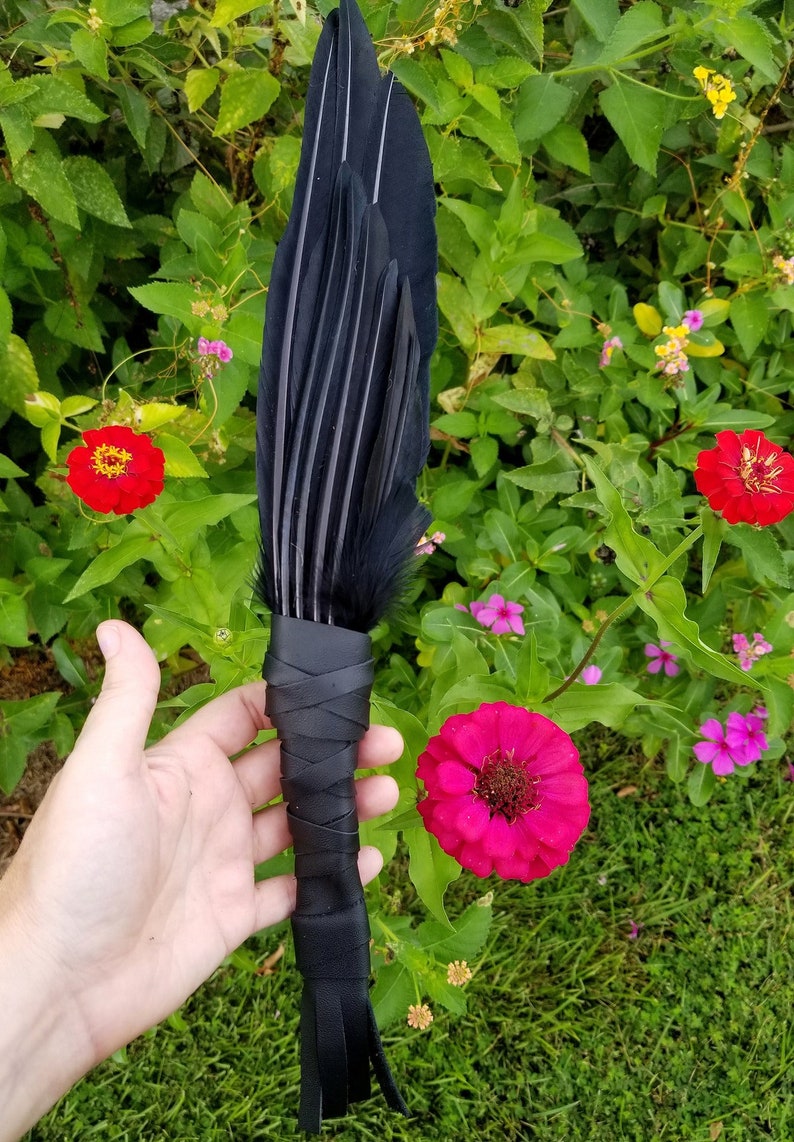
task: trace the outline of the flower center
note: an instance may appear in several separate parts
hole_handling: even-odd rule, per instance
[[[748,491],[754,493],[780,493],[780,488],[776,481],[783,471],[781,466],[773,467],[773,463],[777,458],[777,451],[762,459],[757,452],[753,452],[745,445],[742,449],[742,459],[738,469],[738,473]]]
[[[491,814],[501,813],[511,825],[519,817],[540,807],[541,801],[536,791],[540,778],[532,775],[526,770],[526,762],[515,759],[515,750],[505,751],[501,749],[485,758],[475,784],[474,791],[488,806]]]
[[[131,453],[120,447],[110,444],[100,444],[95,448],[92,460],[92,467],[96,473],[112,480],[127,473],[127,465],[133,458]]]

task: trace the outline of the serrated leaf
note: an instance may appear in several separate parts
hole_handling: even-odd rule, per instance
[[[106,119],[107,115],[74,85],[53,75],[42,75],[35,77],[37,90],[27,105],[33,117],[50,112],[55,112],[90,123],[97,123]]]
[[[659,146],[671,112],[671,100],[658,90],[622,79],[615,74],[612,84],[599,95],[601,108],[620,139],[633,162],[655,177]]]
[[[370,995],[378,1026],[384,1028],[399,1020],[405,1021],[408,1011],[408,1007],[416,1001],[415,986],[412,975],[399,960],[380,968],[377,972],[375,983]]]
[[[192,305],[196,298],[194,286],[184,283],[170,283],[152,283],[137,287],[130,287],[129,291],[140,304],[156,313],[180,318],[189,328],[197,322],[192,312]]]
[[[121,109],[128,128],[142,154],[146,154],[147,140],[152,120],[152,114],[148,99],[143,92],[130,84],[120,83],[115,88]]]
[[[569,734],[594,722],[613,728],[621,727],[628,717],[645,699],[638,693],[619,683],[588,685],[573,683],[569,688],[551,702],[544,703],[539,707],[540,711],[551,717]]]
[[[748,13],[733,14],[729,20],[722,19],[717,21],[714,27],[716,40],[722,45],[736,51],[770,82],[776,83],[780,75],[780,71],[775,62],[773,51],[774,42],[761,19]]]
[[[603,50],[594,62],[595,65],[618,64],[623,61],[645,43],[664,38],[667,34],[660,7],[651,0],[638,0],[634,5],[623,14],[610,33]]]
[[[61,163],[55,155],[47,151],[39,153],[27,153],[21,157],[14,170],[15,182],[38,202],[48,215],[79,230],[80,224],[75,195]]]
[[[86,28],[78,28],[72,34],[70,40],[70,47],[75,56],[84,67],[88,73],[104,80],[108,80],[109,76],[107,64],[107,44],[103,37],[93,34]]]
[[[458,126],[463,133],[480,139],[500,158],[510,165],[520,165],[521,157],[514,129],[511,123],[505,119],[498,119],[483,108],[478,107],[476,111],[461,117]]]
[[[21,103],[3,108],[0,112],[0,122],[8,154],[13,164],[17,164],[20,160],[32,147],[34,138],[34,130],[29,110]]]
[[[423,902],[432,914],[443,924],[452,929],[444,908],[443,899],[446,889],[451,882],[460,876],[461,868],[457,861],[442,851],[435,837],[423,829],[405,830],[404,837],[409,849],[409,876]]]
[[[44,312],[44,325],[58,339],[65,340],[82,348],[89,349],[99,352],[103,349],[103,330],[95,315],[86,304],[73,305],[68,298],[48,306]]]
[[[608,39],[619,19],[620,13],[617,0],[573,0],[573,6],[578,11],[597,39],[603,43]]]
[[[33,357],[26,342],[15,334],[11,334],[5,346],[0,345],[0,375],[3,379],[0,389],[0,402],[24,416],[25,400],[27,396],[39,390],[39,379]]]
[[[280,85],[277,79],[264,69],[233,71],[222,85],[218,122],[212,135],[216,137],[231,133],[263,117],[270,108],[280,92]]]
[[[770,582],[787,587],[791,585],[791,574],[781,549],[772,531],[768,528],[754,528],[747,524],[737,524],[727,529],[725,537],[726,541],[741,550],[751,576],[755,580],[762,582]]]
[[[532,75],[522,83],[515,102],[514,121],[515,133],[520,142],[541,138],[553,129],[564,117],[572,101],[574,93],[572,88],[568,87],[554,77],[553,72],[540,75]]]
[[[72,156],[63,160],[62,167],[70,183],[80,207],[88,213],[112,225],[127,228],[132,228],[117,190],[110,177],[98,162],[86,156]]]
[[[587,142],[582,132],[569,123],[561,122],[552,130],[543,136],[541,140],[542,144],[551,156],[560,162],[583,174],[590,174],[590,160]]]
[[[201,107],[215,90],[219,82],[220,74],[217,68],[210,67],[208,68],[198,68],[190,70],[185,79],[185,91],[188,101],[189,110],[192,114]]]
[[[470,456],[478,477],[482,478],[487,474],[498,459],[498,442],[491,435],[471,441],[470,446]]]

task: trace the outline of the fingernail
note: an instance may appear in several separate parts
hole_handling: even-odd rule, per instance
[[[97,629],[96,636],[99,647],[106,661],[118,652],[120,645],[120,638],[118,630],[113,622],[107,622],[100,625]]]

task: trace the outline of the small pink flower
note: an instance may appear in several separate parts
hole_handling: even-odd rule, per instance
[[[663,669],[665,674],[671,677],[677,675],[680,670],[677,660],[677,656],[663,648],[673,645],[668,641],[661,641],[659,646],[652,644],[646,644],[644,648],[645,655],[652,660],[647,664],[647,672],[657,674]]]
[[[631,940],[636,940],[638,937],[641,930],[645,925],[641,922],[637,922],[632,919],[630,922],[631,927],[627,938]]]
[[[751,670],[755,662],[764,655],[772,652],[773,648],[771,644],[765,640],[760,632],[755,632],[752,644],[743,633],[736,633],[732,635],[733,648],[739,659],[740,668],[745,671]]]
[[[744,716],[735,711],[728,715],[727,722],[727,735],[733,746],[737,746],[744,751],[745,760],[744,764],[758,760],[768,747],[768,743],[764,731],[762,720],[752,714]]]
[[[437,530],[432,536],[423,535],[414,550],[416,555],[429,555],[434,553],[438,545],[444,542],[446,538],[445,534]],[[461,604],[456,604],[456,609],[466,611],[469,609]]]
[[[587,685],[597,685],[601,680],[603,672],[596,664],[590,664],[582,670],[579,677],[582,682]]]
[[[787,771],[784,775],[784,779],[794,783],[794,763],[790,762],[787,762]]]
[[[698,760],[705,764],[711,764],[714,774],[718,776],[726,776],[733,773],[736,765],[746,765],[755,758],[747,757],[741,734],[737,734],[735,726],[729,723],[727,731],[720,722],[712,718],[701,724],[699,732],[707,740],[694,744],[693,751]]]
[[[500,594],[492,594],[486,603],[475,602],[471,604],[470,611],[480,625],[491,629],[492,633],[499,635],[505,634],[511,631],[516,634],[521,635],[525,634],[524,626],[520,616],[524,609],[522,605],[505,600]]]
[[[198,351],[199,355],[204,356],[208,355],[212,353],[211,342],[203,337],[199,337],[198,342]]]
[[[599,368],[603,368],[607,366],[611,363],[611,359],[615,349],[623,349],[623,343],[619,337],[613,336],[604,341],[599,360]]]
[[[704,321],[703,315],[701,311],[697,309],[692,309],[685,312],[683,316],[683,323],[686,324],[691,332],[697,332],[702,328]]]

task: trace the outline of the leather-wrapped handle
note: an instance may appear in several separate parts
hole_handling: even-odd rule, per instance
[[[349,1103],[370,1096],[370,1060],[389,1106],[408,1114],[386,1061],[369,999],[369,923],[357,865],[359,844],[354,782],[359,742],[369,723],[369,699],[373,677],[370,638],[364,633],[275,614],[263,672],[268,685],[265,709],[281,740],[282,788],[294,844],[298,902],[292,920],[297,962],[304,980],[301,1014],[301,1097],[298,1123],[301,1129],[318,1133],[323,1118],[345,1114]]]

